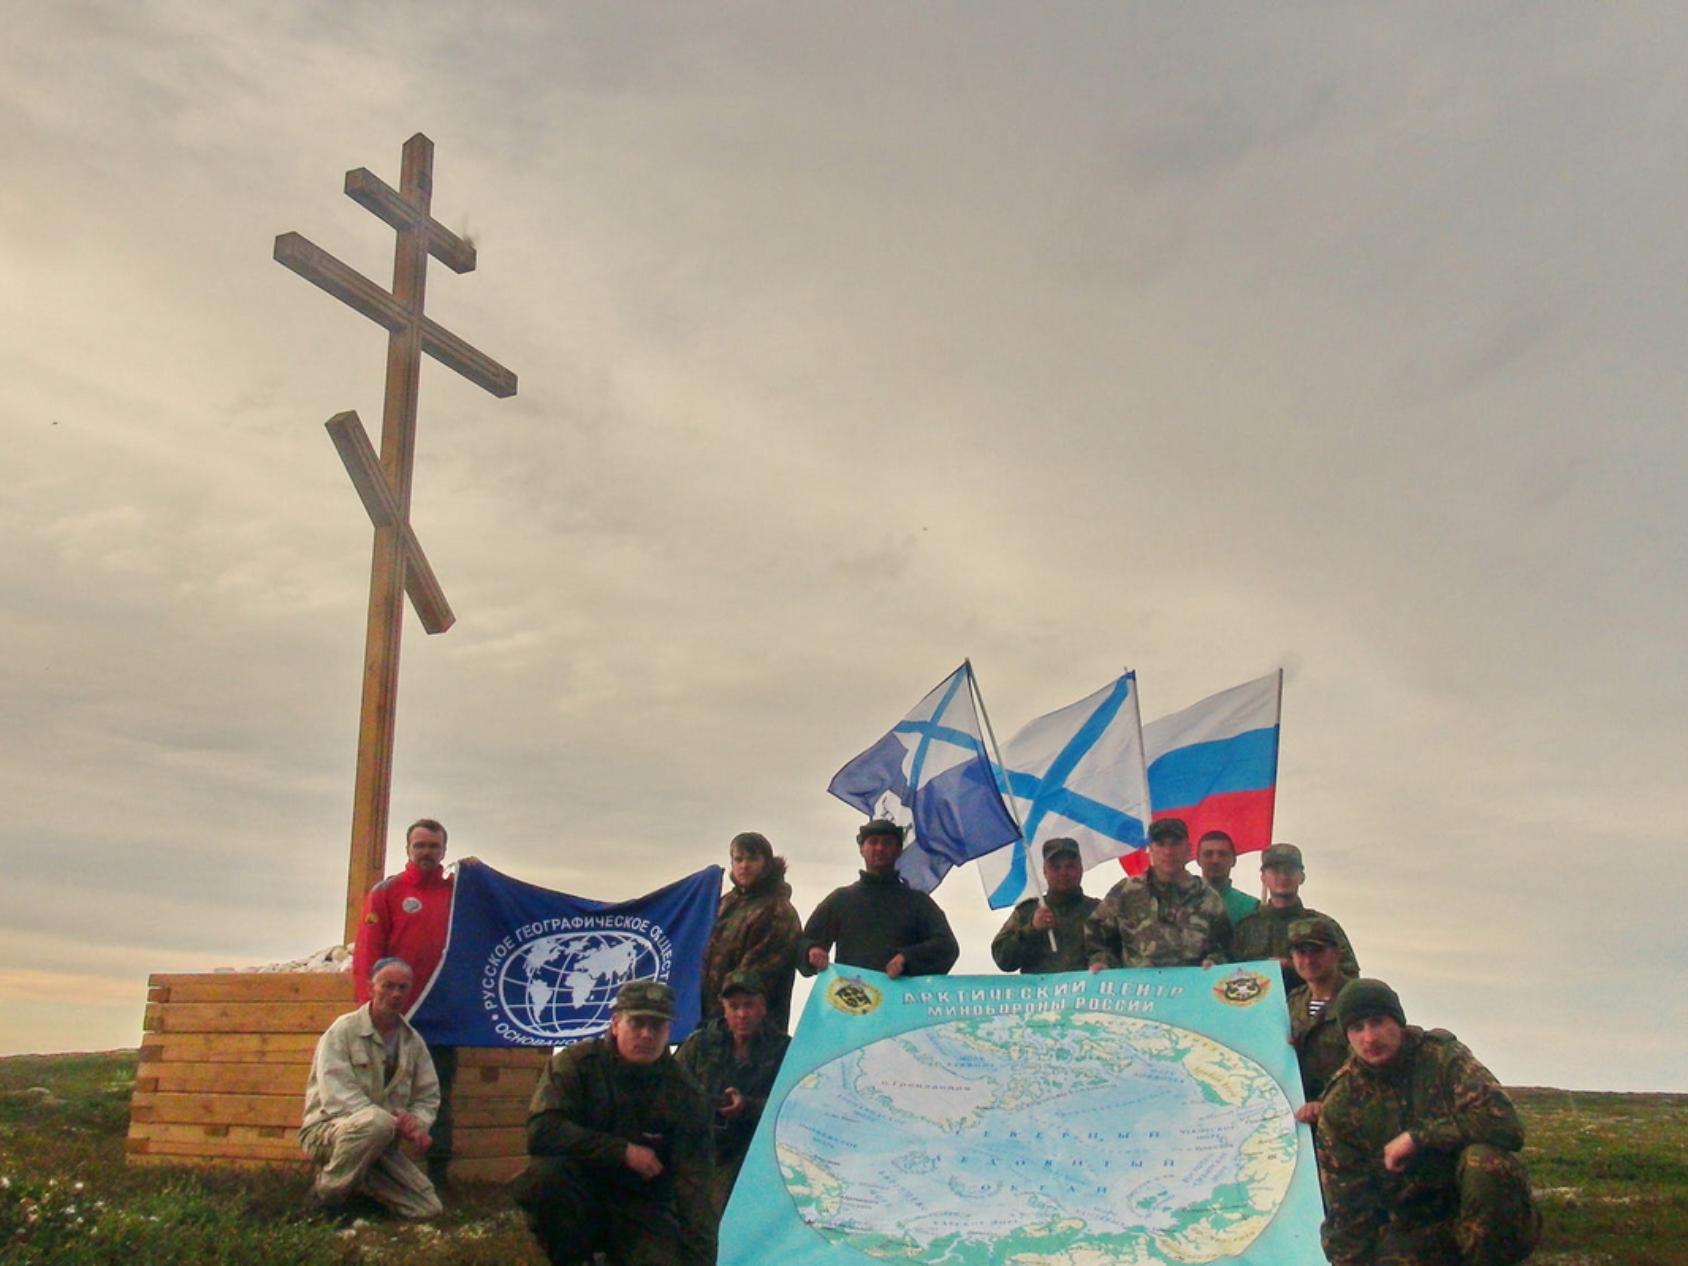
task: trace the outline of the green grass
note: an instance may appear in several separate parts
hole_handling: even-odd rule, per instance
[[[0,1260],[11,1266],[318,1266],[359,1266],[381,1262],[417,1266],[544,1266],[544,1261],[501,1188],[460,1185],[447,1194],[445,1217],[422,1227],[376,1217],[346,1226],[301,1212],[306,1178],[283,1171],[137,1167],[125,1164],[123,1146],[135,1052],[0,1058]],[[1540,1266],[1688,1266],[1688,1096],[1632,1095],[1528,1089],[1513,1091],[1530,1139],[1524,1155],[1542,1202],[1545,1238],[1533,1261]]]
[[[458,1186],[446,1194],[447,1214],[429,1225],[415,1225],[375,1216],[346,1225],[301,1211],[308,1179],[286,1170],[166,1168],[127,1165],[123,1147],[136,1054],[132,1052],[0,1058],[0,1261],[9,1266],[348,1266],[378,1263],[430,1266],[544,1266],[544,1260],[503,1191],[495,1186]],[[28,1093],[31,1087],[47,1089],[51,1097]]]
[[[1688,1096],[1572,1092],[1531,1088],[1511,1092],[1526,1124],[1525,1158],[1544,1213],[1544,1240],[1534,1260],[1547,1266],[1593,1263],[1627,1266],[1680,1266],[1688,1261]]]

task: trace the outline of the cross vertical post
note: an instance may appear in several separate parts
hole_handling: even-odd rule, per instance
[[[428,634],[446,632],[455,618],[409,523],[421,354],[425,352],[501,399],[516,394],[516,375],[424,316],[427,259],[431,253],[459,274],[473,270],[477,258],[472,244],[447,230],[431,216],[433,144],[419,132],[403,146],[400,187],[395,191],[362,167],[347,173],[344,192],[396,230],[392,291],[387,292],[294,232],[276,237],[276,260],[389,331],[380,453],[378,459],[355,413],[337,413],[326,426],[374,526],[344,931],[347,943],[355,939],[365,894],[383,876],[391,794],[399,662],[406,592]]]
[[[401,554],[398,524],[376,526],[372,554],[345,918],[347,943],[354,941],[365,893],[383,877],[393,766],[398,674],[403,620],[405,558]],[[425,301],[427,251],[425,231],[416,221],[396,232],[392,296],[412,318],[403,328],[389,332],[380,456],[382,468],[402,515],[408,520],[414,464],[420,360],[420,319]],[[433,146],[428,138],[419,133],[404,143],[399,194],[411,200],[425,223],[431,205]]]

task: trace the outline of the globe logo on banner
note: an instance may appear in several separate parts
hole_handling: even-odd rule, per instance
[[[496,994],[485,999],[490,1009],[495,1001],[508,1023],[526,1035],[561,1044],[602,1033],[608,1025],[614,1000],[624,982],[639,979],[666,979],[672,953],[665,936],[661,945],[640,930],[621,928],[554,934],[531,939],[508,953],[501,967],[488,963],[496,972]]]

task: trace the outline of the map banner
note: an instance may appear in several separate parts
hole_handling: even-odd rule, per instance
[[[1323,1263],[1318,1234],[1322,1209],[1310,1132],[1292,1118],[1303,1099],[1278,964],[1259,962],[1223,966],[1042,975],[904,978],[836,966],[818,976],[734,1190],[721,1230],[720,1266],[885,1262],[961,1266],[1194,1266],[1219,1260],[1265,1266]]]

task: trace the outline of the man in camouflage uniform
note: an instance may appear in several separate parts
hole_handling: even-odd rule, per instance
[[[1258,909],[1260,902],[1257,898],[1236,888],[1230,877],[1237,861],[1235,845],[1231,836],[1223,830],[1209,830],[1202,835],[1196,846],[1196,862],[1203,879],[1220,894],[1225,903],[1228,917],[1234,930],[1243,917]]]
[[[747,832],[735,836],[730,844],[732,890],[721,898],[717,918],[705,955],[702,986],[706,1019],[722,1014],[722,987],[730,973],[747,972],[763,982],[769,1022],[782,1033],[789,1031],[789,1013],[802,926],[790,899],[791,889],[785,878],[787,865],[784,858],[774,855],[769,841],[761,833]]]
[[[1338,941],[1341,974],[1349,979],[1359,976],[1359,965],[1345,934],[1335,920],[1303,905],[1298,894],[1306,876],[1301,850],[1293,844],[1276,843],[1262,853],[1261,876],[1268,898],[1257,910],[1236,924],[1232,944],[1235,961],[1278,959],[1287,993],[1304,984],[1291,962],[1289,950],[1289,927],[1296,919],[1323,918],[1335,929]]]
[[[1508,1266],[1526,1259],[1539,1238],[1540,1220],[1518,1152],[1524,1136],[1516,1111],[1490,1072],[1450,1033],[1407,1026],[1397,994],[1381,981],[1363,979],[1347,984],[1338,995],[1336,1010],[1353,1055],[1327,1087],[1318,1121],[1318,1156],[1327,1209],[1321,1240],[1331,1266]]]
[[[1289,927],[1289,946],[1294,967],[1305,983],[1288,995],[1292,1045],[1296,1048],[1304,1090],[1304,1105],[1295,1114],[1298,1121],[1311,1125],[1317,1121],[1325,1088],[1350,1055],[1346,1036],[1336,1017],[1335,998],[1347,981],[1339,969],[1340,943],[1338,931],[1330,920],[1321,916],[1296,920]]]
[[[632,981],[622,986],[615,1000],[609,1033],[556,1051],[533,1094],[527,1125],[529,1164],[511,1191],[552,1266],[576,1266],[601,1251],[619,1266],[714,1266],[718,1220],[711,1200],[712,1158],[711,1108],[704,1094],[667,1051],[675,1004],[673,989],[658,981]]]
[[[837,963],[883,972],[891,977],[946,974],[959,956],[959,948],[944,913],[930,896],[909,887],[898,874],[897,861],[903,850],[903,828],[888,820],[873,819],[858,829],[857,841],[864,867],[856,883],[835,889],[817,906],[803,929],[798,970],[807,977],[827,968],[835,950]]]
[[[1229,961],[1230,926],[1222,897],[1201,879],[1186,872],[1190,849],[1187,826],[1180,819],[1166,818],[1152,824],[1149,834],[1149,869],[1141,876],[1124,878],[1109,891],[1086,920],[1085,937],[1091,972],[1105,969],[1204,965]]]
[[[693,1032],[679,1048],[676,1061],[704,1090],[714,1107],[715,1170],[712,1193],[717,1214],[724,1210],[791,1040],[772,1026],[760,982],[747,972],[733,972],[727,976],[718,997],[725,1013]]]
[[[1042,849],[1046,896],[1020,901],[991,943],[991,953],[998,967],[1005,972],[1042,973],[1085,970],[1089,962],[1084,941],[1084,923],[1099,902],[1082,891],[1083,863],[1077,842],[1069,837],[1057,837],[1044,841]]]

